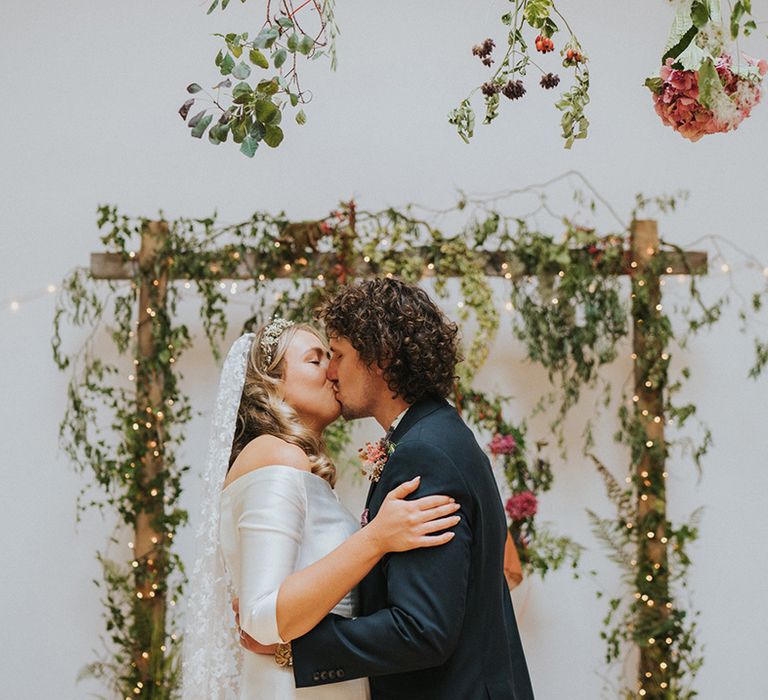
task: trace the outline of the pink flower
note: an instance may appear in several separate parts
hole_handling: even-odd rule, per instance
[[[752,108],[760,101],[760,80],[733,72],[732,57],[723,53],[716,61],[715,67],[725,92],[731,98],[713,111],[703,106],[699,101],[698,72],[672,69],[673,59],[668,59],[659,72],[662,82],[661,90],[653,94],[655,110],[665,125],[670,126],[684,137],[695,142],[705,135],[724,132],[737,128],[741,121],[749,116]],[[768,62],[744,57],[748,65],[757,66],[761,77],[768,71]]]
[[[373,443],[367,442],[365,447],[358,450],[359,457],[362,463],[361,473],[372,481],[378,481],[380,477],[388,458],[394,450],[395,444],[385,439],[381,439]]]
[[[506,510],[510,517],[514,521],[519,521],[534,516],[537,511],[537,497],[530,491],[525,491],[516,494],[509,498],[506,504]]]
[[[496,434],[492,439],[488,447],[492,454],[496,455],[503,454],[512,454],[517,448],[517,443],[512,435],[508,435]]]

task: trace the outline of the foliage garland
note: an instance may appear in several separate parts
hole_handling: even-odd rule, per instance
[[[62,369],[72,365],[68,410],[62,422],[61,439],[69,458],[83,471],[92,471],[102,495],[80,505],[115,509],[123,526],[132,527],[154,489],[165,502],[164,516],[154,525],[163,535],[153,567],[145,560],[112,561],[103,553],[106,628],[117,654],[90,667],[90,671],[110,681],[115,691],[142,698],[174,698],[178,670],[173,615],[162,629],[153,628],[136,596],[137,585],[148,583],[172,605],[183,591],[183,567],[171,547],[173,536],[187,516],[178,505],[182,475],[189,467],[173,462],[173,450],[192,414],[175,362],[191,341],[190,329],[173,321],[180,290],[196,286],[201,298],[201,322],[215,354],[227,328],[227,285],[221,281],[245,265],[255,289],[252,317],[244,325],[254,325],[273,311],[294,318],[311,319],[319,302],[337,286],[364,274],[396,275],[412,281],[434,276],[436,290],[445,295],[449,278],[461,274],[459,312],[463,323],[472,311],[477,329],[456,391],[455,402],[474,426],[513,445],[511,449],[491,450],[501,461],[512,493],[540,494],[551,488],[552,471],[537,442],[535,454],[528,444],[525,424],[515,425],[503,417],[506,399],[475,391],[471,383],[498,328],[499,316],[487,276],[490,271],[509,280],[514,334],[525,343],[529,357],[547,369],[559,397],[556,429],[579,398],[582,387],[595,385],[601,367],[616,357],[618,345],[627,337],[627,307],[619,298],[615,275],[628,250],[626,232],[601,236],[566,219],[562,241],[531,229],[526,219],[508,217],[475,201],[482,214],[468,222],[460,236],[448,238],[412,210],[359,211],[351,202],[318,221],[290,223],[285,216],[258,213],[239,225],[219,226],[214,218],[168,221],[168,235],[158,257],[172,274],[164,309],[160,304],[152,325],[156,353],[146,365],[132,368],[131,382],[142,372],[155,372],[164,378],[164,406],[147,414],[123,379],[125,370],[95,354],[97,330],[111,308],[114,324],[110,332],[119,354],[136,353],[135,314],[137,288],[158,278],[158,269],[138,269],[131,283],[98,282],[81,269],[66,280],[56,313],[53,344],[55,359]],[[641,494],[663,499],[664,484],[639,480],[634,469],[645,452],[645,420],[626,396],[620,404],[618,440],[630,449],[632,467],[626,488],[594,457],[618,511],[615,518],[590,517],[614,560],[622,564],[632,597],[611,598],[604,633],[609,661],[617,660],[625,646],[659,639],[666,670],[656,681],[681,694],[702,662],[693,643],[694,613],[686,613],[669,594],[673,612],[664,619],[636,602],[639,595],[656,601],[665,578],[644,581],[649,560],[637,533],[659,527],[673,546],[664,576],[671,584],[683,583],[690,560],[685,547],[696,538],[696,519],[675,526],[670,522],[633,522],[632,505]],[[695,413],[695,407],[671,402],[683,383],[670,380],[668,345],[675,340],[669,318],[649,308],[646,282],[663,271],[664,253],[680,250],[666,243],[643,278],[632,278],[632,314],[646,323],[647,353],[637,359],[641,371],[667,393],[663,416],[681,428]],[[575,567],[581,548],[567,538],[556,536],[531,514],[509,523],[526,569],[543,574],[568,562]],[[147,221],[121,215],[111,206],[98,210],[104,245],[128,261]],[[717,321],[727,298],[706,306],[691,275],[690,292],[699,313],[683,310],[692,333]],[[152,441],[158,442],[168,469],[150,485],[141,474],[142,459]],[[60,331],[65,322],[92,329],[82,351],[70,356],[63,353]],[[326,437],[339,452],[350,438],[343,425]],[[701,443],[690,448],[698,465],[710,442],[708,430]],[[675,442],[652,448],[653,459],[664,460]],[[656,201],[663,210],[674,209],[675,199]],[[592,450],[591,431],[586,427],[584,450]],[[96,284],[108,284],[109,298],[102,298]],[[108,425],[99,425],[105,407],[112,418]],[[463,197],[454,211],[462,211],[469,202]],[[145,666],[135,660],[146,653],[150,663]],[[756,311],[759,307],[762,292],[752,299]],[[639,198],[638,210],[649,203]]]

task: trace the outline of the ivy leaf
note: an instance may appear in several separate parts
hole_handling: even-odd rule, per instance
[[[712,59],[708,57],[701,65],[698,71],[699,100],[703,106],[709,109],[713,109],[716,105],[724,100],[728,101],[730,99],[724,89]]]
[[[289,37],[287,41],[287,47],[288,51],[292,52],[292,53],[296,51],[299,41],[298,36],[294,31]]]
[[[186,89],[188,93],[193,94],[194,94],[201,91],[202,89],[200,85],[196,83],[192,83],[188,85]]]
[[[258,141],[249,135],[248,134],[242,142],[240,149],[240,152],[250,158],[254,156],[256,151],[258,147]]]
[[[196,114],[189,120],[188,125],[191,129],[192,128],[196,127],[205,114],[207,110],[202,110]]]
[[[234,57],[228,52],[223,58],[219,66],[222,75],[227,75],[231,74],[235,65]]]
[[[183,120],[186,120],[190,109],[193,104],[194,104],[195,100],[193,97],[184,103],[178,111]]]
[[[280,68],[284,64],[287,57],[287,51],[284,49],[280,49],[274,54],[273,61],[275,68]]]
[[[263,28],[260,33],[255,38],[253,42],[253,46],[260,48],[270,48],[279,36],[278,30],[275,27]]]
[[[221,81],[213,87],[213,89],[228,88],[232,87],[232,81],[228,78],[222,81]]]
[[[249,101],[253,93],[253,92],[249,84],[245,82],[239,82],[234,88],[232,92],[233,100],[234,101],[239,104],[243,104]]]
[[[533,27],[540,27],[549,15],[551,10],[552,4],[552,0],[528,0],[523,11],[524,18],[529,25]]]
[[[191,132],[191,136],[195,138],[201,138],[203,134],[211,122],[214,115],[207,115],[198,121],[195,125]]]
[[[264,139],[268,146],[275,148],[282,142],[284,135],[282,129],[278,126],[268,124],[266,127],[266,131]]]
[[[238,64],[233,70],[232,73],[233,77],[239,80],[244,80],[248,78],[251,73],[251,69],[249,65],[243,61]]]
[[[657,94],[661,94],[663,87],[663,82],[662,78],[657,76],[645,80],[644,85],[650,89],[653,93]]]
[[[293,21],[288,17],[281,17],[277,19],[277,24],[281,27],[285,29],[290,29],[294,27]]]
[[[304,111],[300,110],[296,115],[295,118],[296,122],[300,125],[304,125],[305,124],[307,119]]]
[[[314,46],[314,41],[309,35],[304,35],[299,43],[297,48],[300,53],[304,55],[308,55]]]
[[[276,113],[278,112],[277,106],[272,102],[268,100],[257,100],[255,104],[255,114],[257,119],[264,124],[272,122]]]
[[[215,10],[219,3],[219,0],[213,0],[212,4],[210,6],[207,11],[208,16],[209,15]]]
[[[278,92],[279,88],[278,81],[274,80],[264,80],[259,82],[257,86],[257,90],[269,96],[273,95]]]
[[[730,26],[731,36],[734,40],[737,38],[739,33],[741,20],[745,12],[745,8],[741,0],[738,0],[733,7],[730,18]]]
[[[209,139],[213,144],[215,139],[216,143],[213,145],[218,145],[218,143],[226,142],[229,131],[229,122],[222,123],[220,122],[213,126],[209,131]]]
[[[258,121],[255,121],[251,126],[249,131],[249,135],[257,141],[263,140],[266,133],[266,129],[265,125]]]
[[[241,119],[232,122],[231,129],[233,139],[235,143],[242,143],[247,136],[247,126],[245,120]]]
[[[289,93],[289,96],[290,102],[293,107],[297,106],[297,105],[299,101],[299,95],[293,93]]]
[[[221,3],[222,10],[226,9],[230,1],[231,0],[221,0],[222,4]]]
[[[218,137],[215,130],[215,127],[212,127],[208,133],[208,139],[211,144],[216,145],[220,145],[222,142]]]
[[[270,66],[267,59],[262,52],[255,48],[252,48],[249,54],[249,58],[252,63],[257,66],[263,69],[266,69]]]
[[[710,16],[708,4],[705,0],[694,0],[691,7],[691,18],[694,26],[701,30],[710,20]]]

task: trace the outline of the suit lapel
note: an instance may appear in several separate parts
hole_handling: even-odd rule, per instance
[[[448,404],[444,399],[424,398],[413,404],[407,411],[394,431],[389,440],[396,445],[407,433],[412,428],[422,419],[439,409]],[[378,482],[371,481],[366,501],[365,508],[368,509]]]

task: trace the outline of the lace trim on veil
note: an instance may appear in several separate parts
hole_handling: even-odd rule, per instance
[[[242,653],[231,607],[233,591],[224,563],[219,541],[220,497],[228,466],[244,382],[248,356],[255,334],[247,333],[236,340],[229,351],[222,370],[213,416],[206,467],[203,476],[203,490],[201,520],[196,535],[196,558],[189,580],[182,660],[182,700],[233,700],[239,697]]]

